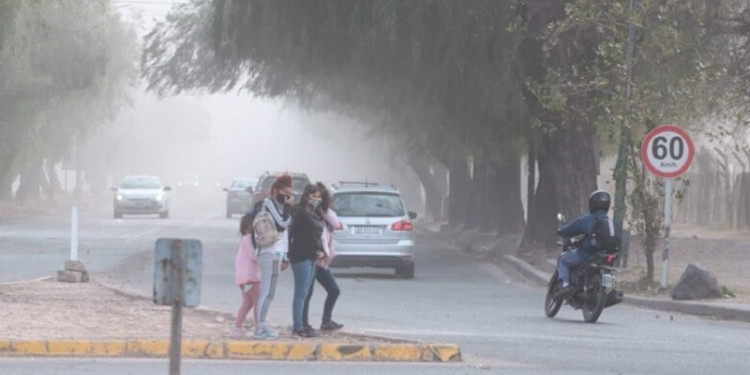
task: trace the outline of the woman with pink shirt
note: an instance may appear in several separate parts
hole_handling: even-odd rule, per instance
[[[323,331],[330,331],[340,329],[344,325],[333,321],[331,317],[334,306],[340,293],[340,290],[334,276],[329,267],[335,255],[335,251],[333,239],[333,230],[342,229],[342,224],[340,223],[336,214],[331,207],[331,197],[329,191],[323,183],[317,182],[317,186],[321,194],[321,203],[318,210],[318,214],[321,218],[323,222],[322,244],[324,248],[325,256],[317,259],[315,270],[315,279],[323,286],[327,293],[320,329]],[[308,320],[309,303],[313,292],[314,282],[310,288],[303,310],[303,323],[306,329],[311,327]]]
[[[252,225],[254,216],[250,214],[246,214],[241,218],[240,225],[240,232],[241,236],[240,245],[236,255],[236,260],[235,281],[242,293],[242,303],[237,315],[235,323],[231,333],[231,337],[241,338],[247,335],[243,327],[247,315],[251,309],[253,309],[254,327],[259,327],[258,304],[258,299],[260,290],[261,268],[257,258],[256,250],[254,244],[253,227]]]

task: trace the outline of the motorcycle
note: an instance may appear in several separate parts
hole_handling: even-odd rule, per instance
[[[565,302],[575,309],[581,309],[585,322],[592,323],[597,321],[604,308],[612,306],[622,302],[623,293],[615,288],[615,278],[614,274],[616,270],[613,266],[620,254],[601,251],[595,253],[583,263],[571,269],[570,285],[573,292],[562,298],[556,296],[561,288],[557,269],[553,274],[548,284],[548,289],[545,299],[545,315],[553,319]],[[562,253],[558,259],[558,265],[561,260],[562,254],[580,246],[581,238],[566,238],[557,243],[562,246]],[[564,217],[558,213],[558,220],[564,223]]]

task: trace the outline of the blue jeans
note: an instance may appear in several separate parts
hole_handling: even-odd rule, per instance
[[[570,268],[572,268],[579,265],[586,260],[579,254],[577,250],[570,250],[563,254],[560,258],[558,262],[558,270],[559,278],[562,282],[564,286],[565,285],[570,283]]]
[[[313,284],[315,275],[315,265],[314,260],[304,260],[296,262],[292,262],[291,265],[294,277],[294,294],[292,307],[293,317],[293,331],[297,332],[302,331],[304,327],[303,320],[304,306],[312,284]]]
[[[327,293],[327,296],[325,301],[322,319],[322,323],[330,323],[331,321],[332,311],[340,293],[340,290],[333,274],[330,269],[316,266],[315,275],[315,279],[323,286]],[[310,287],[308,295],[304,305],[303,314],[303,325],[309,325],[308,316],[309,306],[314,287],[314,281]]]

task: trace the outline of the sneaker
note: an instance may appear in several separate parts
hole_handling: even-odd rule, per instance
[[[279,333],[276,331],[271,329],[266,326],[264,326],[262,331],[266,334],[265,335],[274,339],[279,337]]]
[[[263,340],[272,340],[278,338],[278,335],[273,335],[272,332],[268,332],[264,329],[260,329],[262,330],[258,330],[253,334],[253,338]]]
[[[302,329],[304,330],[293,331],[293,335],[300,336],[298,337],[311,338],[316,337],[319,335],[313,330],[308,330]]]
[[[561,287],[555,294],[553,298],[556,299],[562,299],[566,298],[572,294],[573,290],[569,285]]]
[[[341,329],[343,326],[343,324],[340,324],[334,321],[329,321],[331,322],[322,323],[320,327],[320,330],[325,331],[331,331]]]
[[[231,330],[229,331],[228,336],[232,338],[245,338],[247,335],[246,331],[241,327],[239,327],[233,326]]]
[[[308,324],[303,324],[303,330],[309,331],[314,330],[312,326]]]

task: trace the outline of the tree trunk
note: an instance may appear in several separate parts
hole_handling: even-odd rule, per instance
[[[521,200],[520,167],[520,158],[516,156],[508,160],[501,163],[492,163],[493,177],[493,186],[498,186],[497,190],[493,192],[492,197],[496,200],[492,207],[496,207],[497,218],[496,227],[498,234],[519,233],[523,228],[523,206]]]
[[[447,202],[449,187],[448,185],[449,171],[442,162],[432,163],[432,169],[434,180],[439,191],[440,203],[439,220],[442,221],[446,219],[447,207]]]
[[[409,152],[408,159],[411,167],[419,179],[425,192],[425,209],[427,217],[435,221],[441,221],[441,210],[443,197],[435,178],[430,169],[430,164],[423,155],[413,152]]]
[[[468,166],[466,159],[461,157],[452,157],[449,169],[449,221],[455,227],[459,227],[464,225],[469,211],[471,183]]]
[[[481,229],[482,222],[488,219],[489,210],[487,203],[487,196],[486,192],[487,186],[486,177],[487,179],[486,160],[475,156],[472,170],[471,187],[469,198],[470,206],[466,221],[465,229]]]
[[[538,250],[550,251],[556,247],[556,231],[558,224],[555,217],[558,210],[558,199],[555,190],[557,175],[554,170],[555,166],[554,157],[549,149],[540,144],[537,148],[537,154],[536,158],[539,166],[539,179],[533,194],[534,207],[529,212],[529,219],[526,225],[522,242],[518,252],[520,255]],[[549,143],[544,141],[541,143]]]
[[[42,161],[38,160],[30,164],[21,175],[20,182],[16,195],[16,201],[23,202],[29,199],[40,199],[40,187],[42,186],[43,172]]]
[[[15,177],[11,171],[7,170],[0,170],[0,202],[5,201],[10,201],[13,197],[13,192],[12,187],[13,181]]]

